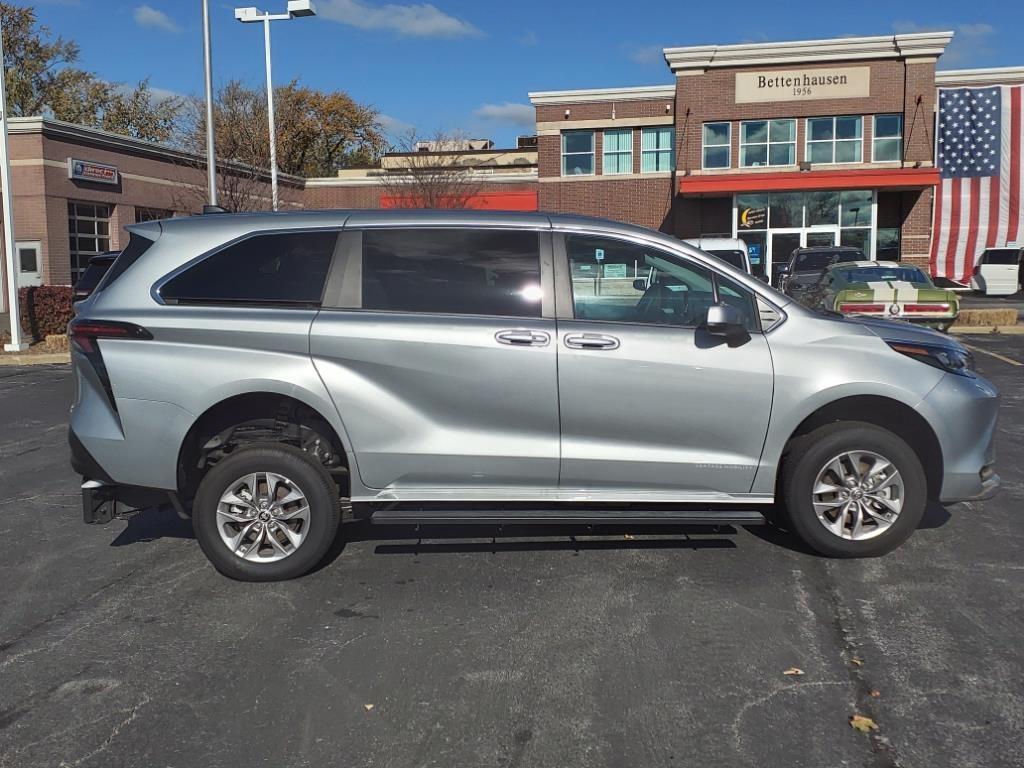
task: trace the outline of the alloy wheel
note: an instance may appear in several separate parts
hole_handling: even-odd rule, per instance
[[[239,478],[229,485],[221,495],[216,514],[217,529],[223,543],[235,556],[251,562],[266,563],[279,561],[293,554],[302,544],[308,532],[310,521],[310,510],[306,495],[298,485],[283,475],[267,472],[255,472]]]
[[[874,538],[882,534],[896,522],[905,501],[905,485],[900,473],[893,463],[880,454],[869,451],[856,450],[843,453],[828,461],[817,474],[812,491],[812,502],[818,520],[831,533],[843,539],[860,541]]]

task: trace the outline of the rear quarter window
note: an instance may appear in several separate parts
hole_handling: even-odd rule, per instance
[[[105,272],[96,290],[97,294],[111,285],[153,245],[154,241],[139,234],[131,233],[128,245],[117,257],[111,266]],[[94,275],[102,271],[102,266],[94,269],[94,265],[90,265],[83,276],[83,281],[92,269]]]
[[[1013,249],[988,250],[983,254],[982,263],[997,265],[1014,265],[1018,263],[1020,259],[1020,251]]]
[[[323,232],[293,232],[256,235],[234,243],[210,255],[164,283],[158,291],[165,301],[179,303],[280,304],[284,305],[319,306],[338,235],[336,231]]]

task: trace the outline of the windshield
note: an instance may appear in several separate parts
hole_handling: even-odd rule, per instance
[[[931,281],[921,270],[913,267],[865,267],[843,270],[842,275],[847,282],[854,283],[887,282],[891,281],[926,284],[932,286]]]
[[[797,272],[823,270],[831,264],[865,260],[864,254],[859,251],[814,251],[796,255],[793,270]]]
[[[741,270],[746,271],[744,252],[740,250],[707,250],[706,252]]]

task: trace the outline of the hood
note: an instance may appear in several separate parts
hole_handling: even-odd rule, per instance
[[[856,324],[865,327],[884,340],[908,343],[929,344],[933,346],[941,346],[963,348],[959,341],[947,334],[924,327],[913,325],[909,322],[860,317],[835,318],[840,322]]]

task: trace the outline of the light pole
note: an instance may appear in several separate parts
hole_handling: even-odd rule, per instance
[[[204,45],[205,90],[206,98],[206,137],[208,184],[209,189],[208,198],[210,206],[216,206],[218,202],[217,191],[215,135],[213,99],[212,61],[212,50],[209,11],[209,0],[202,0]]]
[[[306,16],[313,16],[317,12],[312,0],[288,0],[286,13],[276,14],[260,11],[254,7],[235,8],[234,15],[237,20],[244,23],[262,22],[264,26],[266,81],[268,108],[269,138],[273,211],[278,209],[278,174],[276,156],[276,137],[272,79],[270,22]]]
[[[26,350],[29,345],[22,340],[17,279],[18,275],[18,261],[15,249],[13,196],[11,182],[11,171],[8,141],[8,122],[2,28],[0,28],[0,135],[0,185],[3,201],[3,225],[5,260],[5,269],[7,277],[8,302],[11,336],[10,342],[4,345],[4,350],[10,352],[20,352]]]

